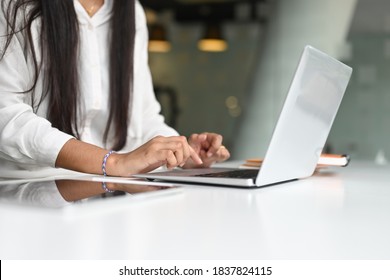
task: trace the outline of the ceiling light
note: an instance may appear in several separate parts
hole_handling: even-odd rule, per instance
[[[150,52],[162,52],[162,53],[170,51],[171,47],[171,45],[167,38],[166,31],[166,30],[163,25],[159,24],[155,24],[150,26],[149,37],[149,46],[148,48]]]
[[[227,50],[228,46],[227,42],[224,39],[222,34],[222,30],[220,25],[215,23],[208,23],[205,29],[205,33],[202,39],[199,40],[198,44],[198,48],[203,51],[212,52],[222,52],[226,50]]]

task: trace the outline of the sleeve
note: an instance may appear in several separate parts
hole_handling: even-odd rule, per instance
[[[19,36],[14,36],[4,56],[0,61],[0,166],[2,160],[10,161],[19,163],[54,167],[56,159],[61,148],[72,136],[61,132],[51,126],[51,123],[46,119],[35,114],[29,102],[31,95],[23,92],[29,89],[31,83],[30,78],[31,74],[28,69],[27,60],[23,50],[23,38]],[[0,38],[4,38],[0,43],[0,50],[4,49],[4,40],[6,32],[6,21],[3,13],[0,8]]]
[[[55,181],[47,181],[45,182],[32,182],[16,184],[3,185],[0,189],[0,197],[10,203],[15,203],[23,205],[39,206],[53,208],[58,208],[70,205],[71,203],[66,201],[59,192]]]
[[[160,113],[161,107],[155,96],[152,79],[148,62],[148,32],[146,24],[146,19],[144,10],[137,0],[136,5],[137,34],[139,41],[139,46],[135,48],[135,59],[139,59],[139,69],[142,81],[143,95],[143,104],[142,120],[143,124],[142,129],[142,137],[144,142],[149,140],[155,136],[159,135],[166,136],[177,136],[178,132],[171,128],[164,122],[164,118]]]

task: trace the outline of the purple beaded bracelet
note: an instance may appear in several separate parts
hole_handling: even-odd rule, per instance
[[[105,155],[103,159],[102,168],[103,176],[107,176],[106,170],[106,166],[107,162],[109,156],[115,152],[113,151],[111,151],[109,152]],[[102,187],[104,191],[110,193],[114,192],[114,191],[107,188],[106,184],[107,183],[103,181],[102,183]]]

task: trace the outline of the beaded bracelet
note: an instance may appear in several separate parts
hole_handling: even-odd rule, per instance
[[[115,190],[111,190],[107,187],[106,182],[103,181],[102,183],[102,187],[105,192],[109,193],[113,193],[114,191]]]
[[[106,170],[106,166],[107,162],[109,156],[114,153],[114,151],[110,151],[104,156],[102,164],[102,168],[103,176],[107,176]],[[105,192],[109,192],[110,193],[114,192],[114,191],[107,188],[106,182],[103,181],[102,183],[102,187]]]

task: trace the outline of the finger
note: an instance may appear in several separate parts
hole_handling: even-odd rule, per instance
[[[188,142],[189,144],[198,154],[201,149],[201,141],[199,141],[199,134],[193,134],[189,137]]]
[[[168,150],[164,151],[164,156],[166,161],[166,165],[168,169],[172,169],[178,166],[178,163],[176,157],[172,151]]]
[[[183,145],[182,148],[183,156],[181,164],[178,164],[182,167],[191,156],[190,146],[188,142],[187,141],[186,137],[182,136],[181,135],[182,145]]]
[[[200,142],[201,149],[206,150],[206,152],[209,148],[211,144],[208,139],[209,137],[207,133],[201,133],[203,134],[199,134],[198,138],[199,144]]]
[[[156,151],[163,150],[170,150],[175,152],[176,151],[183,150],[185,145],[187,145],[185,137],[162,137],[164,138],[156,139],[152,144],[152,150]]]
[[[183,166],[191,155],[188,142],[187,141],[186,137],[182,136],[178,136],[180,137],[176,137],[170,138],[172,141],[176,143],[176,145],[174,149],[171,148],[176,158],[177,162],[177,163],[179,166]]]
[[[179,137],[181,138],[176,138],[175,141],[176,141],[174,146],[175,147],[170,149],[172,152],[176,159],[176,166],[183,166],[190,155],[189,146],[185,138]],[[168,145],[171,146],[173,145]]]
[[[176,149],[173,153],[176,158],[177,164],[178,166],[182,166],[185,163],[184,158],[184,152],[183,147],[181,144],[180,147]]]
[[[160,160],[164,160],[164,164],[167,164],[167,167],[172,168],[178,166],[183,166],[191,155],[190,147],[185,136],[173,136],[171,137],[158,137],[154,138],[151,144],[152,145],[151,150],[153,156],[153,151],[156,152],[167,150],[167,151],[171,151],[176,160],[176,161],[171,160],[166,163],[166,158],[160,158]],[[169,155],[170,158],[172,155]]]
[[[217,153],[217,161],[219,162],[224,161],[230,158],[230,153],[226,148],[225,146],[221,146]]]
[[[207,152],[205,150],[201,150],[198,154],[202,159],[206,159],[207,157]]]
[[[215,134],[211,134],[211,133],[207,135],[208,141],[210,144],[210,146],[207,151],[207,157],[212,157],[214,154],[218,152],[218,151],[222,145],[222,141],[223,139],[221,135]]]
[[[221,146],[219,150],[211,157],[205,159],[204,162],[203,167],[207,167],[206,168],[211,166],[215,163],[218,162],[222,162],[226,160],[230,157],[230,154],[228,150],[223,146]]]
[[[199,165],[203,164],[203,162],[199,155],[195,151],[191,146],[189,146],[191,157],[191,158],[194,162],[195,164]]]
[[[203,142],[207,140],[208,134],[209,133],[203,133],[198,135],[198,140],[201,142]]]

